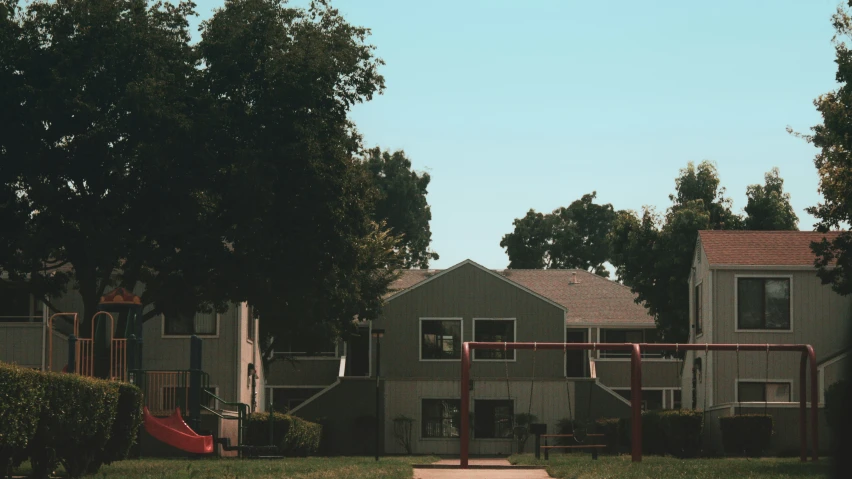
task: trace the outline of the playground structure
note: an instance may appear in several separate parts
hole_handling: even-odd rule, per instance
[[[596,350],[611,351],[629,351],[631,355],[631,406],[631,454],[633,462],[642,462],[642,419],[641,396],[642,372],[641,368],[643,352],[678,353],[682,351],[736,351],[797,352],[801,354],[800,369],[799,404],[800,458],[802,462],[807,461],[807,419],[808,374],[810,375],[811,415],[811,435],[812,461],[818,461],[818,382],[816,358],[812,346],[804,344],[678,344],[656,343],[545,343],[523,342],[465,342],[462,347],[460,393],[461,402],[460,451],[460,468],[469,468],[470,426],[470,382],[471,350],[476,349],[499,350],[533,350],[592,351]]]
[[[209,387],[209,375],[202,370],[202,339],[193,335],[190,340],[190,368],[186,370],[143,370],[142,365],[142,299],[121,287],[113,291],[101,297],[97,312],[91,317],[87,337],[81,337],[81,322],[78,313],[55,313],[48,319],[48,369],[53,371],[54,347],[53,337],[57,318],[69,318],[72,333],[68,336],[67,362],[62,372],[109,380],[127,382],[137,385],[143,392],[143,422],[145,431],[155,439],[188,453],[209,454],[214,452],[217,443],[226,451],[236,451],[239,457],[255,457],[264,452],[271,451],[274,446],[250,446],[243,444],[244,431],[248,423],[248,405],[236,402],[228,402],[212,393]],[[220,419],[237,421],[237,445],[230,445],[230,438],[217,438],[201,429],[202,410]]]

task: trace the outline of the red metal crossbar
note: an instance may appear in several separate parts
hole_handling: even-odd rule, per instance
[[[461,402],[460,465],[463,469],[468,467],[469,444],[469,409],[470,353],[471,349],[512,350],[521,349],[574,351],[579,350],[631,351],[631,398],[641,398],[641,351],[757,351],[800,352],[800,405],[799,409],[800,451],[800,461],[807,461],[807,385],[808,362],[810,363],[811,409],[811,429],[812,461],[818,461],[818,391],[816,358],[813,348],[806,344],[694,344],[650,343],[548,343],[514,342],[505,343],[493,342],[465,342],[462,349],[461,362]],[[641,400],[631,400],[632,462],[642,462],[641,408]]]

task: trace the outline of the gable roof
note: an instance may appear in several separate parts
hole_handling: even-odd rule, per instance
[[[815,256],[810,247],[810,243],[820,241],[824,238],[831,240],[841,234],[841,232],[824,233],[804,231],[718,231],[701,230],[699,234],[699,243],[703,248],[710,265],[773,266],[814,267]]]
[[[635,302],[635,296],[629,288],[621,284],[583,270],[536,270],[522,269],[490,270],[468,260],[445,270],[403,270],[399,279],[391,285],[391,292],[385,299],[390,300],[464,264],[470,263],[503,279],[508,282],[552,303],[557,305],[566,311],[566,325],[637,325],[653,327],[654,321],[643,306]]]

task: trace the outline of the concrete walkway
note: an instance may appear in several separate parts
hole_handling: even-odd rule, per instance
[[[531,469],[515,468],[505,459],[469,459],[469,465],[494,467],[489,469],[414,468],[414,479],[499,479],[546,479],[551,478],[544,469]],[[445,459],[433,464],[437,466],[459,466],[459,459]]]

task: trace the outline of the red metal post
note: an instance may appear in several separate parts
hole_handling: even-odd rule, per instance
[[[642,416],[641,405],[642,401],[641,380],[641,350],[638,344],[632,344],[631,367],[631,397],[632,419],[632,462],[641,462],[642,458]]]
[[[469,343],[465,342],[463,345],[461,361],[461,382],[460,386],[461,390],[461,420],[460,443],[460,467],[464,469],[468,468],[469,440],[469,409],[470,405],[469,396],[469,379],[470,357],[470,350]]]
[[[811,345],[807,345],[806,349],[810,362],[811,417],[812,451],[812,461],[818,461],[818,405],[819,401],[818,380],[818,373],[815,353]]]
[[[800,459],[803,463],[807,461],[807,417],[806,413],[807,409],[806,405],[807,389],[807,366],[809,358],[806,350],[802,352],[800,362],[800,383],[799,394],[800,398],[799,403],[799,424],[800,446]]]

